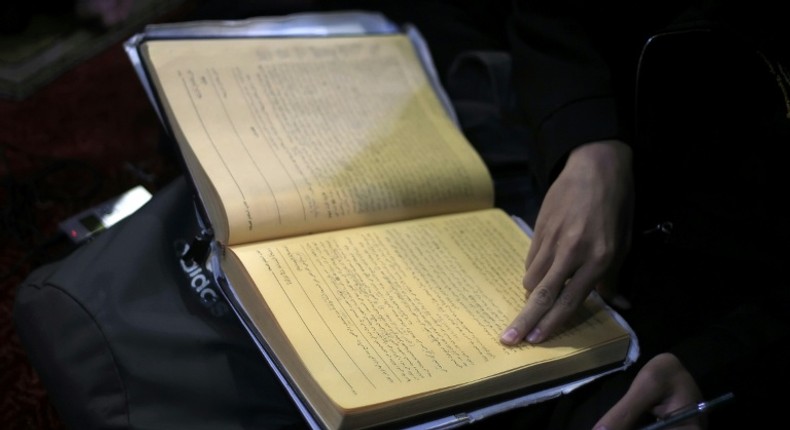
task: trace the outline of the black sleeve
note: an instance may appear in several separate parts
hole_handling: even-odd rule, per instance
[[[525,122],[535,133],[534,143],[530,149],[531,158],[538,180],[545,189],[562,166],[568,153],[580,144],[607,139],[618,139],[631,143],[633,131],[634,91],[639,53],[648,35],[665,25],[676,15],[683,2],[672,0],[657,5],[646,2],[611,0],[588,2],[581,0],[516,0],[509,26],[509,38],[514,58],[514,79]]]

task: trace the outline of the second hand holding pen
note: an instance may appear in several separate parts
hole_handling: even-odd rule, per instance
[[[640,430],[659,430],[668,428],[673,425],[708,412],[713,408],[729,401],[734,397],[733,393],[729,392],[708,401],[704,401],[679,409],[659,418],[656,422],[641,428]]]

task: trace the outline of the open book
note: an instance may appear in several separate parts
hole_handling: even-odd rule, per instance
[[[484,163],[456,126],[411,36],[403,32],[387,33],[266,37],[145,39],[134,43],[164,121],[175,138],[220,251],[215,269],[252,333],[262,343],[314,424],[327,429],[363,428],[392,424],[426,422],[519,397],[527,403],[551,396],[600,374],[627,366],[634,358],[635,339],[625,323],[594,296],[563,333],[540,345],[502,346],[497,338],[525,303],[521,279],[531,237],[518,221],[494,206],[494,184]]]

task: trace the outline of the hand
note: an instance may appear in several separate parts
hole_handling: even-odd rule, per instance
[[[533,241],[526,260],[526,272],[522,283],[527,292],[526,304],[500,338],[504,344],[513,345],[525,340],[532,343],[538,343],[555,334],[596,287],[604,299],[612,299],[615,290],[614,279],[630,244],[630,229],[632,221],[633,193],[632,151],[625,143],[613,140],[590,143],[577,148],[570,153],[564,168],[549,189],[541,206],[535,225]]]
[[[664,353],[656,356],[649,361],[640,369],[626,393],[594,426],[594,430],[624,430],[632,428],[640,417],[649,413],[657,417],[663,416],[678,409],[702,401],[702,396],[699,388],[691,375],[674,355],[670,353]],[[700,430],[706,428],[702,415],[684,422],[673,428],[675,430]]]

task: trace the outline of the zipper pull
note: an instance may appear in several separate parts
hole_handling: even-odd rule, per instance
[[[643,231],[643,235],[648,235],[661,234],[667,236],[671,235],[674,226],[671,221],[666,221],[659,223],[653,227]]]

